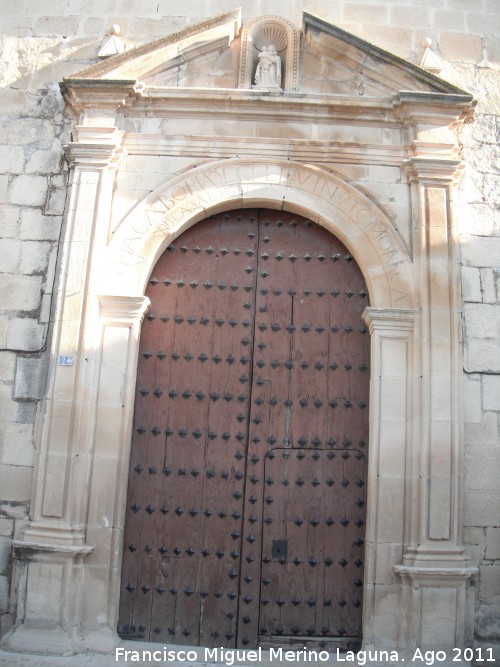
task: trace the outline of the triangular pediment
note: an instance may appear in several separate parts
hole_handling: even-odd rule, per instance
[[[167,72],[171,68],[177,66],[180,61],[187,59],[192,61],[197,56],[201,59],[206,58],[207,54],[217,52],[224,48],[229,46],[239,33],[241,26],[241,13],[239,9],[221,15],[155,41],[142,45],[87,68],[73,75],[70,79],[106,81],[118,81],[129,82],[144,81],[149,77],[155,77],[161,71]]]
[[[263,90],[254,84],[259,57],[259,41],[276,34],[283,75],[279,87],[267,92],[308,94],[335,97],[340,96],[389,99],[402,92],[431,94],[468,95],[465,92],[425,70],[343,30],[311,14],[304,12],[301,40],[298,30],[285,20],[272,16],[254,20],[249,26],[257,25],[253,32],[241,24],[241,10],[237,9],[190,27],[166,37],[111,57],[65,79],[65,86],[81,81],[89,85],[117,84],[138,85],[141,91],[183,89],[210,90],[243,89],[259,95]],[[280,21],[282,25],[282,34],[279,38]],[[266,33],[266,21],[270,26]]]
[[[435,93],[464,94],[464,91],[417,66],[342,29],[337,27],[314,15],[304,12],[304,35],[310,57],[314,60],[320,59],[322,75],[321,79],[322,91],[332,94],[355,94],[373,96],[390,96],[401,91]],[[305,62],[302,69],[306,70]]]

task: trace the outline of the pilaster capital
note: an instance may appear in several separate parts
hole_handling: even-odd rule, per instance
[[[403,162],[402,169],[406,176],[410,182],[425,183],[447,185],[449,184],[454,185],[459,181],[463,170],[463,163],[458,157],[454,156],[413,156]]]
[[[362,316],[369,329],[371,335],[374,331],[397,332],[405,331],[409,333],[413,331],[414,327],[414,321],[418,311],[406,309],[380,308],[366,307]]]
[[[88,170],[97,170],[109,167],[116,167],[127,152],[120,146],[125,133],[114,127],[97,127],[77,126],[73,134],[74,141],[63,147],[67,159],[71,167],[77,167]]]
[[[459,585],[470,580],[478,574],[479,570],[477,567],[426,567],[399,565],[394,565],[394,572],[401,577],[410,579],[414,588],[425,587],[437,587],[445,585]]]
[[[144,296],[113,296],[103,295],[98,297],[99,307],[99,315],[100,319],[109,325],[119,325],[123,326],[136,324],[142,321],[150,305],[150,299]]]

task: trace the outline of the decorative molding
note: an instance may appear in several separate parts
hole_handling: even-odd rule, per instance
[[[98,296],[99,306],[99,316],[106,324],[131,325],[142,322],[150,306],[150,300],[144,296]]]
[[[419,313],[417,310],[403,309],[366,307],[362,316],[369,329],[371,335],[375,331],[387,330],[391,331],[398,330],[405,330],[409,331],[413,330],[415,318]]]
[[[449,183],[454,184],[460,179],[464,166],[460,158],[412,157],[403,162],[402,169],[410,182],[437,181],[445,184]]]
[[[35,555],[39,553],[52,554],[67,556],[74,558],[81,556],[85,556],[93,552],[95,548],[94,546],[86,545],[77,546],[61,544],[57,544],[38,542],[26,542],[22,540],[13,540],[12,547],[15,556],[21,560],[27,558],[33,560]]]
[[[91,169],[102,169],[111,166],[117,166],[126,153],[120,146],[124,133],[118,130],[114,127],[97,127],[77,126],[73,133],[74,141],[63,146],[66,157],[71,167],[77,167]]]
[[[423,567],[399,565],[395,565],[393,569],[395,573],[401,576],[407,576],[413,581],[415,585],[421,584],[428,585],[437,582],[442,584],[443,578],[448,582],[452,580],[467,580],[479,574],[479,568],[475,567],[459,567],[455,568],[445,567]]]

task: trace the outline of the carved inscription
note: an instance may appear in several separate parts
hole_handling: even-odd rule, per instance
[[[362,196],[339,182],[311,168],[295,168],[287,165],[267,164],[233,164],[194,170],[180,182],[175,183],[147,204],[137,209],[119,241],[118,248],[118,262],[130,266],[146,262],[159,243],[194,218],[200,219],[211,214],[211,210],[215,205],[230,201],[232,206],[253,196],[258,198],[263,189],[271,190],[274,201],[293,200],[292,192],[300,191],[326,205],[331,206],[367,237],[379,256],[391,288],[394,305],[398,305],[408,297],[409,291],[408,281],[402,267],[405,260],[383,215]]]

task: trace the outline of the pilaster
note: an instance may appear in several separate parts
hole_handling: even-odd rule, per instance
[[[371,340],[370,429],[370,453],[369,457],[366,546],[366,558],[363,629],[364,643],[367,648],[380,646],[398,648],[400,622],[399,583],[392,568],[401,561],[406,540],[406,526],[410,515],[409,508],[412,498],[413,474],[409,467],[416,423],[414,408],[415,379],[414,368],[414,339],[420,315],[417,310],[369,307],[364,312],[363,317],[370,330]]]
[[[51,347],[51,365],[43,425],[37,449],[31,521],[22,539],[14,542],[14,554],[18,571],[19,590],[16,628],[6,643],[13,648],[29,650],[34,640],[40,652],[65,652],[74,650],[81,610],[83,561],[95,548],[88,544],[87,519],[88,493],[85,484],[89,477],[92,445],[96,423],[94,390],[97,374],[91,360],[100,350],[94,346],[94,333],[90,337],[92,305],[88,287],[95,246],[107,238],[110,198],[116,166],[122,154],[120,146],[123,133],[112,127],[82,127],[76,129],[73,142],[64,148],[72,170],[71,188],[64,240],[60,257],[60,281],[56,299],[56,308]]]
[[[459,320],[460,297],[457,270],[457,245],[453,223],[453,193],[460,174],[461,164],[454,153],[445,151],[439,157],[417,145],[415,156],[406,161],[404,170],[411,184],[413,193],[415,266],[416,281],[419,286],[421,315],[420,336],[414,348],[421,381],[416,398],[420,420],[412,451],[412,488],[408,533],[401,565],[396,565],[394,571],[401,579],[401,616],[404,620],[401,626],[400,648],[410,650],[417,647],[442,648],[464,647],[470,641],[473,624],[468,599],[469,584],[478,569],[469,567],[461,542],[462,482],[463,458],[460,384],[461,356]]]

